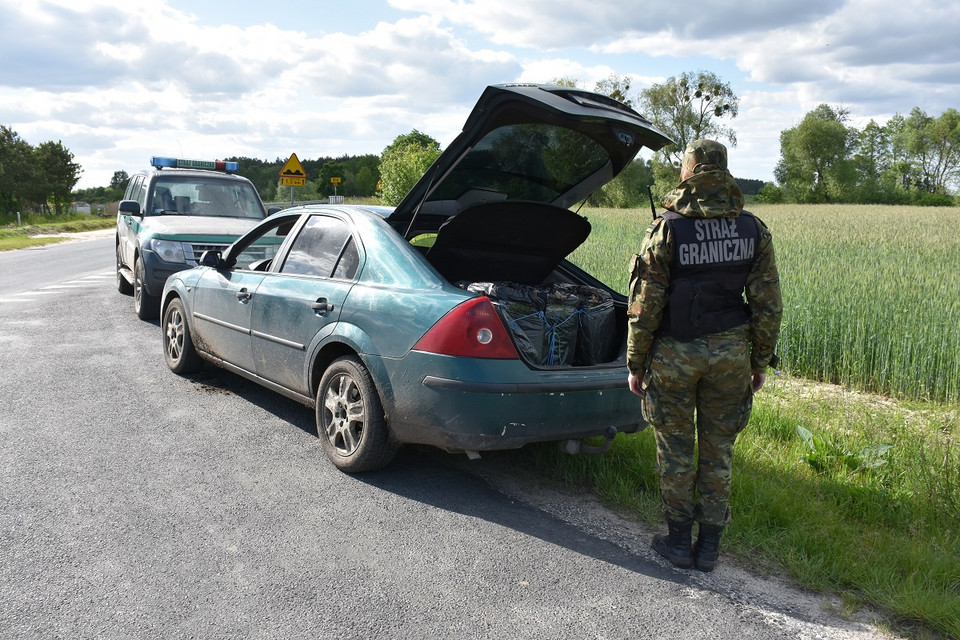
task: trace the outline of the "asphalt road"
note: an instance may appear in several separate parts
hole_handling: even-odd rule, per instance
[[[102,238],[0,255],[0,638],[633,638],[879,638],[872,628],[825,614],[818,599],[751,576],[726,563],[712,574],[675,570],[648,549],[649,531],[598,506],[590,497],[566,494],[513,477],[495,454],[476,461],[422,448],[406,448],[386,471],[357,476],[344,475],[325,460],[316,437],[312,411],[228,373],[211,368],[191,377],[177,377],[164,366],[158,325],[137,320],[131,299],[116,292],[112,238]]]

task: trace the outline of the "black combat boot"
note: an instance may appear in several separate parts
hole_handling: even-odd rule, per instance
[[[722,532],[724,528],[723,526],[711,525],[701,523],[695,549],[695,565],[698,570],[705,572],[711,572],[715,567],[719,558],[719,545]]]
[[[666,558],[675,566],[686,569],[694,566],[694,557],[692,547],[692,531],[693,521],[675,521],[667,519],[668,534],[656,534],[652,541],[652,547],[657,553]]]

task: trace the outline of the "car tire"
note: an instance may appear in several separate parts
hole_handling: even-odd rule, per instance
[[[316,407],[317,429],[325,454],[336,467],[345,472],[354,473],[379,469],[389,464],[398,449],[389,432],[378,393],[368,371],[356,357],[348,356],[335,360],[324,373],[317,392]]]
[[[159,312],[159,302],[158,298],[148,294],[143,284],[145,278],[143,265],[141,257],[137,257],[135,262],[133,291],[134,305],[134,309],[137,316],[142,320],[155,320]]]
[[[120,253],[120,246],[118,242],[116,249],[116,268],[117,288],[119,292],[124,295],[131,295],[134,290],[133,285],[122,275],[122,263]]]
[[[203,366],[203,361],[194,347],[186,317],[186,313],[182,301],[178,298],[173,298],[164,311],[162,323],[162,337],[164,357],[169,368],[175,373],[180,375],[199,371]]]

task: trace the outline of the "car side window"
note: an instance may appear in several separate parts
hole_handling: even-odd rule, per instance
[[[129,200],[134,200],[140,202],[142,207],[143,204],[141,200],[140,195],[143,191],[144,176],[138,175],[132,179],[127,188],[124,199]]]
[[[360,256],[352,237],[350,236],[334,271],[333,276],[335,278],[350,280],[355,276],[359,266]]]
[[[295,220],[284,219],[275,221],[273,225],[264,228],[261,234],[253,238],[234,257],[234,267],[243,270],[266,271],[270,270],[273,259],[277,254],[279,248],[291,230]]]
[[[329,277],[333,274],[351,237],[346,223],[339,219],[327,216],[313,216],[307,222],[293,243],[281,270],[283,274]],[[341,275],[339,268],[336,277],[351,277],[356,270],[354,265],[353,272],[348,275]],[[356,251],[351,242],[349,247]],[[349,265],[344,266],[349,272]]]

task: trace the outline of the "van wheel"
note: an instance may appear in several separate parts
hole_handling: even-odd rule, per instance
[[[153,320],[157,319],[159,311],[159,299],[148,294],[143,284],[145,278],[143,265],[141,257],[137,257],[135,264],[133,289],[134,309],[137,316],[142,320]]]

